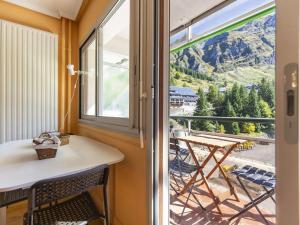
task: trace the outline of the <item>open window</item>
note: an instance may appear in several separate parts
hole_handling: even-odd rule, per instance
[[[133,19],[135,15],[134,4],[129,0],[120,0],[114,6],[108,14],[81,48],[81,69],[85,72],[81,79],[81,103],[80,118],[82,122],[91,123],[98,126],[111,128],[117,130],[134,132],[137,127],[136,117],[138,106],[138,102],[135,96],[138,90],[135,85],[137,78],[136,74],[138,45],[136,41],[136,32],[135,23]]]

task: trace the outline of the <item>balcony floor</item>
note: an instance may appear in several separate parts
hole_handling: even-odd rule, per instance
[[[219,214],[212,200],[208,195],[207,189],[205,187],[201,186],[193,192],[197,198],[206,209],[206,212],[203,211],[193,198],[192,195],[183,215],[182,212],[183,208],[183,204],[186,200],[188,195],[187,193],[181,196],[177,196],[173,190],[170,193],[170,225],[213,225],[217,224],[232,225],[261,225],[266,223],[259,214],[255,208],[253,208],[249,211],[245,213],[238,218],[230,222],[227,221],[231,216],[236,214],[237,212],[241,210],[246,202],[246,196],[244,196],[238,191],[239,198],[242,199],[240,202],[236,201],[233,196],[229,196],[229,194],[223,194],[219,191],[214,188],[214,193],[221,199],[220,208],[223,214],[224,215]],[[274,203],[270,201],[268,202],[264,202],[264,204],[259,205],[261,210],[263,214],[269,222],[269,225],[275,225]],[[266,208],[270,208],[270,211],[266,210]]]

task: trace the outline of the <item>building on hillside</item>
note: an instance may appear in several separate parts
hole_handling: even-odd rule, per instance
[[[250,91],[252,90],[252,88],[258,89],[258,85],[252,84],[248,84],[244,86],[246,87],[246,89]]]
[[[191,88],[183,87],[170,86],[169,92],[170,100],[170,104],[171,114],[193,114],[193,113],[195,109],[197,100],[198,100],[198,96]]]
[[[220,87],[219,90],[220,93],[225,93],[227,89],[225,88],[227,87]]]

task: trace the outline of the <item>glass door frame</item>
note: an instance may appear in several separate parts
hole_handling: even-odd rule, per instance
[[[285,138],[286,128],[284,130],[286,106],[286,101],[284,89],[284,84],[283,71],[286,64],[293,62],[298,64],[300,60],[300,52],[299,47],[300,37],[299,33],[300,29],[300,24],[299,13],[300,9],[298,0],[276,0],[277,31],[276,36],[276,55],[277,59],[276,64],[276,165],[277,181],[276,196],[277,200],[276,213],[276,220],[278,225],[296,225],[300,224],[300,196],[299,192],[300,188],[300,164],[299,141],[295,144],[289,144]],[[156,96],[153,125],[153,141],[157,144],[153,145],[154,155],[152,159],[154,164],[153,183],[153,213],[153,224],[162,225],[169,224],[169,191],[168,185],[169,181],[168,168],[168,138],[169,117],[168,113],[169,99],[168,87],[169,83],[168,79],[169,69],[169,8],[170,0],[156,1],[155,12],[153,16],[157,15],[157,20],[155,24],[156,48],[157,55],[155,55],[156,60],[155,75],[155,92]],[[296,125],[298,131],[299,129],[299,121]],[[299,106],[295,111],[299,112]]]
[[[300,38],[299,34],[300,30],[299,7],[299,0],[277,0],[276,3],[276,47],[276,126],[276,166],[277,184],[276,195],[277,203],[276,207],[277,219],[277,224],[282,225],[289,224],[293,225],[300,224],[300,215],[299,192],[300,188],[299,181],[300,174],[299,133],[299,120],[295,126],[295,127],[298,132],[298,141],[294,144],[290,144],[286,137],[286,132],[291,132],[285,129],[285,124],[288,123],[286,116],[286,94],[284,76],[284,71],[286,64],[295,63],[299,64],[300,59],[299,54],[299,46]],[[298,115],[299,108],[299,104],[296,113]],[[298,87],[299,85],[299,78],[298,80]]]

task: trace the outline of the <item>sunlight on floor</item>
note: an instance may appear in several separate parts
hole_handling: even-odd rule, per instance
[[[228,219],[242,209],[246,203],[243,199],[238,203],[234,198],[234,197],[227,194],[220,193],[214,190],[214,193],[221,199],[223,199],[219,205],[223,215],[219,214],[212,200],[208,195],[206,191],[205,187],[202,186],[195,191],[194,192],[195,196],[206,209],[206,212],[202,210],[195,200],[191,195],[191,197],[186,208],[184,210],[184,204],[186,201],[188,194],[181,196],[177,196],[175,192],[171,190],[170,197],[170,225],[212,225],[216,224],[241,225],[261,225],[266,224],[254,207],[248,212],[244,214],[237,219],[230,222],[227,221]],[[269,225],[275,225],[275,215],[267,210],[262,210],[263,214],[269,222]]]

